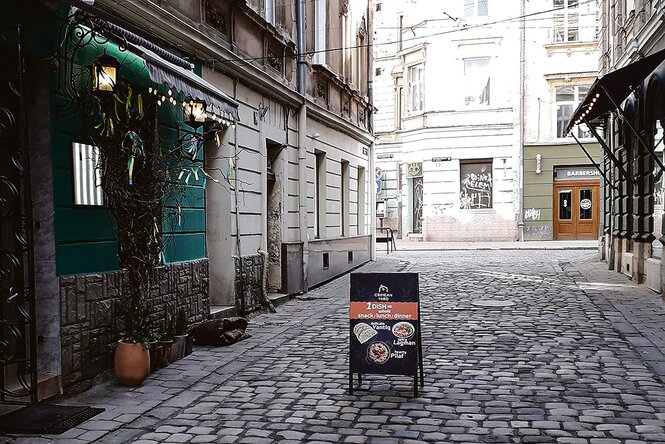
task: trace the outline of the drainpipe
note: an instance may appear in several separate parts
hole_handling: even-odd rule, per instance
[[[240,309],[243,316],[246,314],[246,302],[244,296],[245,287],[242,256],[241,251],[241,237],[239,221],[238,179],[238,127],[237,123],[233,126],[234,148],[234,168],[235,168],[233,189],[235,210],[236,236],[236,251],[239,263],[239,268],[240,274],[239,278],[240,288]],[[234,79],[233,99],[237,99],[238,79]]]
[[[525,0],[521,0],[520,7],[520,15],[521,19],[520,28],[520,94],[518,115],[519,123],[519,143],[518,164],[519,162],[518,177],[519,198],[518,207],[518,241],[524,241],[524,222],[523,218],[524,212],[524,205],[523,201],[524,197],[524,144],[525,132],[524,128],[525,112],[525,55]]]
[[[368,129],[372,136],[372,141],[369,147],[369,175],[371,179],[370,192],[370,260],[376,261],[376,206],[375,175],[375,147],[374,126],[373,84],[373,53],[373,45],[368,44],[367,57],[367,68],[368,100],[369,104],[368,115]],[[369,42],[374,34],[373,29],[372,1],[367,1],[367,38]]]
[[[297,88],[298,92],[302,97],[302,103],[299,109],[298,118],[298,150],[299,204],[299,217],[300,239],[302,243],[302,292],[308,292],[308,277],[307,273],[308,263],[308,238],[307,215],[308,211],[307,202],[307,194],[306,177],[307,167],[306,163],[307,159],[307,139],[306,135],[307,129],[306,79],[306,64],[305,53],[306,49],[305,30],[305,0],[298,0],[296,12],[297,32]]]

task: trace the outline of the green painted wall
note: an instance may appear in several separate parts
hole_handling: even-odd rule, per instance
[[[553,182],[554,168],[569,165],[590,165],[590,161],[576,143],[563,145],[552,145],[524,146],[524,203],[523,208],[524,212],[525,240],[552,240],[553,208]],[[585,143],[586,148],[598,164],[602,161],[602,152],[598,143]],[[536,173],[536,155],[541,153],[541,173]]]
[[[55,73],[52,80],[52,139],[54,178],[56,260],[57,274],[64,275],[118,270],[117,244],[110,215],[104,208],[75,206],[72,149],[73,142],[84,143],[88,142],[83,125],[83,114],[79,111],[67,116],[57,112],[57,105],[63,102],[63,97],[59,95],[58,80]],[[203,175],[199,172],[197,181],[192,174],[185,191],[165,201],[164,210],[163,237],[165,246],[164,259],[167,263],[206,258],[205,239],[205,203]],[[103,45],[92,45],[81,52],[77,60],[77,65],[85,67],[105,51],[122,62],[118,77],[131,82],[136,88],[146,88],[150,83],[144,60],[130,52],[120,52],[114,43]],[[177,143],[179,122],[182,122],[182,109],[168,103],[161,106],[159,111],[160,131],[160,143],[163,150],[172,150]],[[186,162],[188,168],[202,166],[203,155],[202,151],[196,160]],[[52,16],[51,21],[58,21]]]
[[[201,144],[195,159],[181,160],[174,170],[172,175],[173,179],[188,185],[181,193],[177,192],[165,200],[164,205],[162,229],[164,246],[164,262],[169,263],[191,260],[206,257],[206,251],[205,232],[206,228],[205,205],[205,177],[199,168],[203,167],[204,152]],[[194,132],[193,128],[183,124],[182,110],[177,107],[178,113],[175,117],[167,115],[168,109],[160,110],[160,139],[164,147],[172,147],[178,145],[178,139],[183,133]]]

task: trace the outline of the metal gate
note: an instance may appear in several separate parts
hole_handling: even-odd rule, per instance
[[[36,404],[37,398],[36,335],[32,217],[27,134],[25,123],[24,92],[24,78],[23,39],[20,27],[0,28],[0,369],[1,375],[0,404]]]

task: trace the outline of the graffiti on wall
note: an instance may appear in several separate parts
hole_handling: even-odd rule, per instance
[[[541,209],[529,208],[525,209],[524,218],[526,220],[540,220],[541,216]]]

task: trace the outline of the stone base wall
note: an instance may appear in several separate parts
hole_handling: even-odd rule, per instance
[[[121,271],[106,273],[68,276],[60,277],[62,366],[61,372],[64,391],[87,388],[96,376],[113,367],[114,346],[122,332],[121,301],[123,285],[127,276]],[[187,315],[189,327],[204,320],[209,316],[208,275],[208,259],[169,265],[159,269],[158,280],[153,287],[147,301],[149,323],[154,331],[162,331],[166,325],[165,313],[176,316],[178,310],[183,309]]]
[[[426,216],[423,223],[423,237],[425,241],[517,241],[517,221],[513,218],[507,218],[492,211],[480,211],[460,213],[456,216]]]
[[[235,290],[236,298],[235,302],[237,313],[241,315],[263,308],[263,277],[264,257],[260,254],[238,257],[234,257],[235,267]]]

